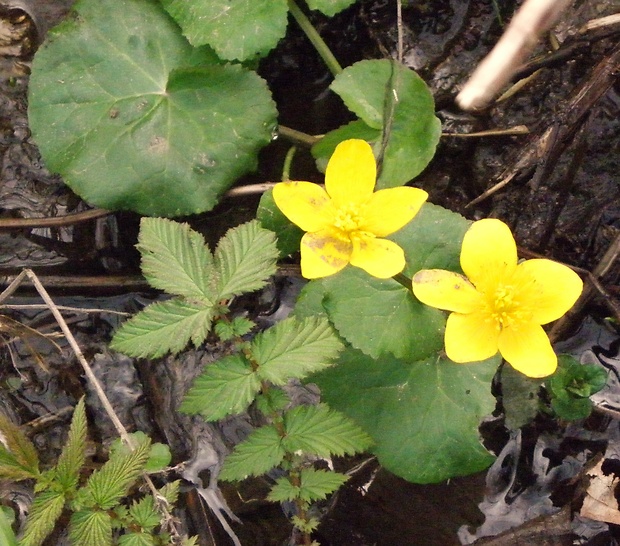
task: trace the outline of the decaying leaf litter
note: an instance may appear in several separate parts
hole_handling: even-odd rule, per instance
[[[597,27],[591,22],[618,12],[620,6],[611,2],[577,2],[566,10],[554,31],[559,48],[542,43],[518,74],[531,80],[512,96],[478,114],[464,114],[453,103],[456,92],[501,32],[492,2],[437,1],[413,3],[403,6],[404,62],[417,70],[433,89],[445,133],[466,133],[526,126],[529,134],[513,136],[445,137],[434,162],[415,183],[431,193],[431,200],[471,217],[497,216],[511,225],[524,252],[543,254],[579,267],[594,276],[588,299],[597,303],[598,316],[617,316],[618,187],[613,181],[618,165],[617,23]],[[119,284],[140,288],[131,247],[135,242],[136,219],[126,214],[93,218],[97,213],[86,213],[85,223],[31,227],[15,222],[21,217],[54,217],[87,209],[57,179],[47,174],[28,135],[24,101],[26,78],[19,78],[12,86],[3,81],[1,150],[3,155],[0,195],[3,209],[2,262],[6,276],[16,275],[21,267],[36,267],[44,284],[56,299],[68,285],[76,296],[66,303],[75,306],[85,285],[89,289],[85,307],[134,311],[148,295],[99,299],[100,290],[119,292]],[[212,355],[197,352],[151,364],[131,362],[105,349],[106,337],[119,318],[97,314],[65,313],[79,341],[126,427],[143,430],[169,443],[178,463],[198,454],[184,471],[189,483],[226,451],[226,441],[232,441],[251,427],[249,418],[216,427],[174,418],[172,411],[193,377]],[[44,453],[59,448],[68,419],[65,408],[73,405],[85,388],[76,365],[41,341],[51,375],[29,362],[29,352],[12,340],[21,358],[15,365],[7,359],[2,401],[15,421],[25,423],[52,413],[60,416],[34,437]],[[395,3],[365,1],[331,21],[320,22],[322,32],[336,42],[334,50],[348,59],[397,54]],[[329,129],[329,112],[342,116],[334,102],[321,96],[326,86],[319,61],[285,57],[302,38],[294,32],[264,64],[263,70],[283,85],[278,94],[304,86],[321,114],[313,116],[319,133]],[[328,515],[324,540],[337,544],[417,544],[440,536],[442,544],[456,543],[454,530],[459,524],[481,523],[472,519],[449,523],[453,529],[409,529],[399,520],[396,538],[384,527],[364,535],[362,522],[347,514],[353,530],[340,520],[335,531]],[[523,457],[530,449],[538,466],[533,471],[550,478],[547,487],[555,486],[542,451],[555,441],[564,452],[556,431],[548,437],[528,429],[525,440],[513,437]],[[584,441],[604,443],[615,434],[601,423],[592,431],[590,423],[564,431]],[[613,361],[614,334],[596,331],[594,358]],[[99,441],[116,435],[91,394],[92,417]],[[230,209],[251,207],[251,203],[225,202],[209,217],[194,220],[200,226],[223,221]],[[241,539],[267,543],[277,532],[262,522]],[[273,312],[273,293],[246,304],[259,313]],[[199,487],[212,508],[222,502],[216,489],[204,482]],[[34,317],[12,315],[35,329],[43,328],[47,311]],[[280,277],[273,290],[286,306],[290,281]],[[277,167],[266,164],[254,182],[277,180]],[[581,350],[592,330],[591,320],[571,346]],[[580,464],[559,464],[560,484]],[[308,65],[304,81],[296,81],[290,65]],[[262,505],[259,494],[239,510],[255,518],[252,506]],[[199,528],[203,536],[217,536],[217,522]],[[299,112],[285,113],[282,124],[295,127]],[[561,524],[548,523],[543,529],[569,530],[564,519]],[[59,7],[48,1],[42,10],[45,18]],[[584,316],[577,314],[565,333],[577,327]],[[508,15],[514,8],[511,2],[497,3]],[[193,493],[189,493],[188,507],[199,510]],[[514,469],[513,486],[523,478]],[[381,471],[373,488],[381,491]],[[344,28],[352,36],[339,42]],[[227,538],[211,538],[212,543],[226,543]],[[196,520],[213,517],[203,512]],[[478,493],[470,504],[481,502]],[[313,399],[316,393],[301,393]],[[438,506],[429,500],[426,508]]]

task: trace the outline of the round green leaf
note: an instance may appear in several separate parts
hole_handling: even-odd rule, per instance
[[[363,60],[347,68],[337,76],[330,88],[341,97],[348,108],[366,123],[369,127],[383,130],[384,134],[375,144],[377,155],[382,155],[382,166],[377,187],[383,188],[403,185],[418,175],[428,164],[433,157],[441,134],[441,123],[434,114],[434,99],[424,81],[413,71],[402,65],[390,60]],[[385,149],[380,153],[383,142],[385,140]]]
[[[360,269],[349,267],[337,275],[324,279],[323,284],[326,296],[323,301],[323,305],[339,334],[356,348],[376,359],[387,352],[397,357],[418,360],[435,353],[443,347],[443,334],[446,320],[443,312],[420,303],[407,289],[392,279],[383,280],[372,277]]]
[[[177,22],[192,45],[197,46],[209,44],[223,60],[246,60],[257,56],[263,56],[276,46],[279,40],[284,37],[286,31],[288,8],[286,0],[191,0],[161,0],[164,7]]]
[[[35,55],[30,83],[29,118],[33,134],[48,168],[60,174],[76,193],[94,205],[110,209],[129,209],[148,215],[171,216],[202,212],[212,208],[220,195],[242,175],[256,167],[258,151],[270,141],[276,117],[275,106],[264,81],[255,74],[240,67],[218,65],[210,51],[193,49],[158,3],[152,0],[81,0],[76,5],[76,14],[51,32],[46,43]]]
[[[331,17],[353,4],[356,0],[307,0],[308,7],[312,10],[319,10],[324,14]]]
[[[436,355],[416,362],[407,362],[388,356],[377,361],[351,348],[342,355],[337,366],[319,373],[311,378],[321,387],[322,397],[330,406],[343,412],[359,424],[375,441],[374,452],[383,466],[392,472],[410,481],[418,483],[434,483],[453,477],[481,471],[492,463],[494,457],[481,445],[478,429],[481,420],[495,409],[495,400],[490,391],[490,384],[500,360],[498,356],[483,362],[470,364],[457,364]]]

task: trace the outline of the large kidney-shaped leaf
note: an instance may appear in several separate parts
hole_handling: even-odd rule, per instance
[[[151,0],[81,0],[75,5],[76,13],[50,33],[46,43],[35,55],[30,83],[29,118],[34,137],[49,169],[60,174],[81,197],[95,205],[111,209],[129,209],[148,215],[173,216],[200,212],[212,209],[220,195],[242,175],[256,167],[258,150],[269,142],[275,122],[276,110],[265,82],[254,73],[237,66],[222,66],[210,50],[192,48],[158,2]]]
[[[441,134],[441,125],[434,113],[434,102],[430,91],[423,80],[413,71],[393,60],[363,60],[347,68],[337,76],[330,88],[341,97],[348,108],[371,128],[382,130],[382,135],[375,142],[375,151],[382,160],[382,166],[377,185],[378,189],[402,185],[414,178],[424,169],[433,157]],[[332,151],[323,149],[324,154]],[[315,149],[314,156],[319,153]]]
[[[278,41],[286,34],[288,6],[285,0],[161,0],[165,8],[181,27],[185,35],[194,46],[209,44],[223,60],[246,60],[258,55],[264,55],[277,45]]]
[[[350,348],[341,357],[337,366],[319,373],[312,378],[320,386],[323,399],[332,407],[341,411],[358,423],[375,441],[374,452],[383,466],[392,472],[410,481],[418,483],[430,483],[442,481],[451,477],[473,473],[485,469],[494,458],[481,444],[478,429],[481,419],[494,410],[495,400],[490,391],[491,380],[499,363],[498,356],[483,362],[470,364],[456,364],[437,355],[413,363],[387,356],[377,361]]]

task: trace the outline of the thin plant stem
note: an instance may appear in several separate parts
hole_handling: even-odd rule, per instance
[[[340,74],[343,70],[334,55],[306,16],[303,12],[293,0],[288,0],[289,11],[315,48],[334,77]]]
[[[391,277],[395,280],[410,291],[412,291],[412,279],[401,273],[399,273]]]
[[[288,182],[290,179],[290,171],[293,158],[297,149],[294,145],[288,151],[285,157],[283,168],[282,179],[283,182]]]
[[[283,137],[297,144],[302,144],[305,146],[310,147],[320,140],[321,140],[321,136],[315,136],[281,125],[278,128],[278,135]]]

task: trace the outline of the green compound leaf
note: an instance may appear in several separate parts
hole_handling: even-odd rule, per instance
[[[80,472],[84,463],[86,453],[87,423],[85,408],[84,397],[82,397],[75,408],[66,444],[64,446],[56,466],[56,480],[65,494],[69,494],[75,490],[77,486]]]
[[[244,357],[238,354],[225,357],[207,366],[205,370],[196,380],[187,393],[179,409],[186,414],[202,414],[207,421],[214,421],[229,415],[245,411],[260,389],[261,385],[260,380]]]
[[[300,471],[300,486],[294,486],[287,477],[279,478],[268,495],[268,499],[274,502],[280,502],[291,501],[297,498],[307,502],[312,502],[326,498],[330,494],[338,489],[348,480],[348,476],[336,472],[307,468]]]
[[[276,244],[275,234],[267,229],[263,229],[258,221],[254,220],[229,230],[219,242],[215,254],[215,263],[218,276],[218,299],[228,299],[236,295],[257,290],[265,286],[267,279],[276,273],[276,261],[279,255]]]
[[[257,218],[263,227],[276,233],[277,235],[277,247],[282,258],[299,251],[301,239],[304,233],[300,228],[288,220],[280,210],[275,203],[271,189],[264,193],[261,197],[257,211]]]
[[[107,512],[101,511],[79,511],[72,514],[69,523],[69,537],[72,544],[76,544],[104,546],[112,546],[112,521],[111,517]]]
[[[197,346],[205,340],[209,332],[213,316],[213,308],[198,304],[194,304],[177,299],[153,303],[133,317],[122,324],[115,334],[110,345],[113,350],[135,357],[159,357],[169,352],[176,354],[185,348],[190,340]]]
[[[219,478],[228,481],[241,480],[251,475],[258,476],[263,474],[280,464],[284,458],[285,452],[279,433],[274,426],[270,425],[256,429],[242,442],[235,447],[233,452],[225,459]]]
[[[46,491],[36,495],[31,506],[25,526],[24,530],[19,541],[19,546],[39,546],[52,531],[63,510],[65,502],[65,497],[62,492],[52,491]]]
[[[0,479],[15,480],[15,481],[38,478],[40,474],[39,469],[39,461],[37,452],[33,444],[17,425],[10,420],[5,414],[0,413],[0,430],[3,440],[0,444]]]
[[[310,373],[320,370],[333,365],[333,361],[343,347],[341,342],[326,318],[308,318],[300,321],[293,316],[280,322],[268,330],[256,336],[252,343],[251,353],[259,365],[258,374],[261,379],[267,380],[277,385],[285,385],[290,378],[304,378]]]
[[[389,352],[398,357],[416,360],[437,352],[443,345],[443,334],[446,320],[443,312],[422,304],[404,287],[392,279],[383,280],[372,277],[362,270],[355,268],[349,268],[323,281],[325,296],[323,304],[338,333],[356,348],[375,358]]]
[[[118,542],[118,546],[154,546],[156,545],[154,537],[152,535],[143,533],[130,533],[119,537]]]
[[[192,45],[197,46],[208,44],[216,51],[220,58],[228,60],[245,60],[264,55],[274,48],[286,32],[288,8],[286,0],[197,0],[190,2],[183,0],[161,0],[164,7],[177,22]]]
[[[301,451],[321,457],[340,456],[363,451],[372,445],[373,441],[361,428],[345,415],[331,408],[325,404],[320,404],[316,406],[297,406],[284,415],[286,435],[283,441],[285,449],[289,452]]]
[[[367,124],[371,128],[383,130],[387,137],[387,144],[382,156],[382,167],[376,188],[400,186],[414,178],[426,167],[433,157],[441,134],[441,125],[434,113],[434,102],[430,91],[423,80],[413,71],[391,60],[364,60],[350,66],[337,76],[330,88],[342,98],[346,106]],[[376,141],[375,152],[379,153],[382,137]]]
[[[145,531],[151,531],[160,524],[160,517],[155,508],[153,496],[148,495],[138,501],[134,501],[129,509],[129,515],[134,521],[138,525]]]
[[[151,443],[149,457],[145,465],[144,472],[156,472],[160,471],[170,464],[172,456],[168,445],[160,443]],[[131,452],[131,448],[118,437],[112,443],[110,447],[110,458],[119,453],[123,453],[127,454]],[[136,443],[150,442],[150,438],[142,431],[136,431],[128,435],[133,438]]]
[[[92,502],[88,503],[102,510],[108,510],[114,507],[127,492],[129,488],[143,471],[150,454],[150,439],[145,436],[143,440],[139,442],[134,450],[118,450],[112,453],[109,460],[98,470],[91,475],[84,489],[85,496]],[[83,544],[91,544],[89,541]]]
[[[201,300],[211,305],[216,303],[212,287],[209,283],[213,270],[213,258],[201,234],[193,230],[186,224],[160,218],[142,218],[137,247],[141,254],[141,269],[144,276],[151,286],[175,295]]]
[[[308,7],[312,10],[319,10],[324,14],[330,17],[336,14],[355,3],[356,0],[307,0]]]
[[[159,494],[167,501],[169,505],[174,506],[177,502],[179,494],[181,482],[180,480],[174,480],[176,481],[166,483],[163,487],[159,489]]]
[[[221,65],[211,52],[192,48],[159,3],[153,0],[82,0],[75,5],[76,15],[49,32],[46,44],[37,51],[30,80],[29,113],[30,126],[48,169],[62,175],[73,190],[90,203],[109,209],[133,210],[145,215],[170,216],[197,213],[212,209],[220,195],[242,175],[256,168],[258,151],[271,140],[277,113],[266,84],[258,75],[239,66]]]
[[[337,366],[319,373],[311,378],[319,385],[324,400],[350,417],[371,435],[375,443],[373,450],[384,467],[407,480],[417,483],[433,483],[483,470],[493,461],[493,456],[481,445],[478,428],[482,418],[492,413],[495,407],[495,400],[490,391],[490,384],[500,360],[498,356],[480,363],[458,364],[437,356],[414,362],[406,362],[387,355],[378,361],[350,348],[343,354]]]

